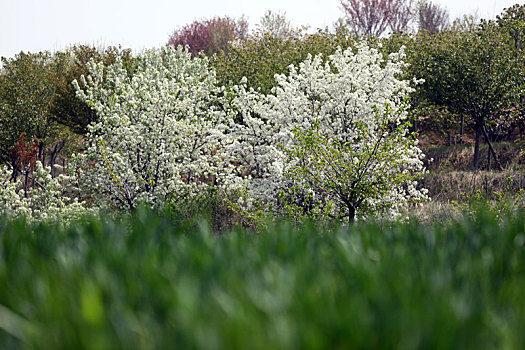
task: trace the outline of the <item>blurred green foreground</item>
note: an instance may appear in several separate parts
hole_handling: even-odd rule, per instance
[[[57,224],[30,224],[0,220],[0,348],[75,349],[154,349],[171,348],[230,349],[334,349],[338,348],[405,349],[525,349],[525,212],[509,214],[500,221],[491,213],[483,211],[442,224],[398,223],[358,223],[352,226],[334,225],[328,229],[305,224],[297,228],[283,222],[256,234],[240,230],[220,235],[211,234],[206,225],[177,225],[165,214],[139,209],[133,215],[117,218],[89,218],[66,229]]]

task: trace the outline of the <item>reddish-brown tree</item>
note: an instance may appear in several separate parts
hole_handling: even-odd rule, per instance
[[[38,156],[39,147],[38,146],[38,139],[31,140],[27,141],[27,136],[25,132],[23,132],[19,137],[17,142],[14,146],[10,148],[10,153],[13,167],[18,169],[19,171],[26,170],[34,170]]]
[[[14,146],[10,147],[9,151],[11,159],[11,163],[13,171],[12,174],[12,180],[16,180],[20,173],[24,178],[24,190],[27,191],[30,186],[30,175],[35,169],[37,160],[41,160],[38,155],[39,153],[39,142],[36,138],[32,140],[28,138],[25,132],[22,132],[19,137],[18,140]]]
[[[202,52],[209,57],[220,50],[227,51],[233,41],[242,39],[247,35],[248,27],[247,21],[242,18],[236,21],[228,17],[215,17],[210,19],[195,21],[176,30],[169,38],[168,45],[178,46],[179,45],[187,46],[194,57]]]

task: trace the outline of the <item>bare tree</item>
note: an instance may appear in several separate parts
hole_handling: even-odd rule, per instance
[[[437,33],[448,27],[449,23],[449,14],[447,9],[443,8],[438,5],[426,0],[420,0],[417,7],[417,15],[418,25],[419,29],[427,31],[432,34]]]
[[[227,17],[216,17],[209,19],[201,20],[197,20],[174,31],[169,38],[168,45],[179,46],[177,45],[189,46],[189,49],[193,56],[197,56],[201,52],[208,56],[212,55],[220,50],[228,51],[232,42],[236,40],[241,40],[246,37],[248,30],[248,23],[243,17],[237,20]]]
[[[457,17],[452,23],[452,28],[462,32],[469,32],[474,30],[480,25],[481,21],[481,19],[477,11],[475,11],[471,14],[466,16],[466,14],[461,17]]]
[[[268,9],[265,13],[256,26],[256,34],[262,35],[269,34],[273,36],[281,39],[285,39],[293,35],[297,31],[292,28],[290,23],[286,17],[286,13],[274,12]]]
[[[396,0],[391,3],[392,8],[390,12],[389,21],[389,27],[392,32],[408,32],[410,29],[410,25],[413,21],[415,17],[417,7],[415,0]]]
[[[414,0],[339,0],[346,16],[346,21],[353,33],[369,36],[380,36],[388,30],[396,32],[401,31],[408,31],[410,23],[414,17],[415,11]]]
[[[391,0],[341,0],[341,4],[345,12],[347,23],[352,31],[356,34],[363,34],[367,36],[379,36],[385,32],[389,25],[388,20],[390,8],[389,4]]]

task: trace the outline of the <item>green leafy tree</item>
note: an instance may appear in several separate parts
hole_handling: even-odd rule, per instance
[[[2,58],[3,66],[0,76],[0,159],[2,163],[14,165],[14,161],[10,155],[10,150],[17,142],[20,136],[24,133],[29,140],[37,139],[38,148],[38,159],[45,160],[45,155],[46,146],[50,145],[59,137],[60,129],[53,117],[50,108],[53,104],[54,96],[54,76],[52,68],[53,60],[52,55],[47,52],[42,52],[34,54],[21,52],[12,59]]]
[[[515,46],[516,50],[521,50],[525,49],[525,5],[517,4],[509,8],[505,9],[503,13],[497,16],[497,20],[496,21],[498,25],[508,31]]]
[[[0,161],[11,166],[14,179],[20,174],[28,176],[27,171],[33,171],[20,166],[20,154],[18,144],[22,134],[25,141],[37,144],[36,158],[47,164],[53,165],[61,154],[71,153],[79,142],[79,136],[87,133],[87,126],[97,119],[96,114],[86,103],[78,99],[72,81],[87,73],[87,64],[92,60],[102,62],[106,65],[112,64],[118,56],[122,59],[127,70],[131,72],[134,66],[134,61],[129,50],[112,47],[102,50],[90,46],[80,45],[55,54],[44,52],[34,54],[22,52],[13,58],[3,58],[3,67],[0,73]]]
[[[55,55],[53,65],[53,69],[56,75],[53,84],[55,89],[53,102],[51,106],[51,112],[54,118],[58,123],[68,127],[76,134],[83,135],[87,133],[89,124],[97,120],[97,113],[92,109],[83,101],[76,96],[76,90],[72,83],[75,80],[79,80],[82,75],[88,76],[88,63],[92,60],[96,62],[103,62],[104,65],[108,66],[114,63],[117,57],[121,58],[126,69],[131,75],[135,66],[135,60],[132,55],[130,49],[122,49],[119,47],[109,47],[105,49],[100,49],[93,46],[85,45],[75,45],[68,49]]]
[[[337,33],[330,33],[324,30],[313,34],[305,34],[298,32],[284,38],[267,33],[262,36],[251,36],[231,49],[228,53],[220,52],[211,58],[211,62],[217,73],[219,84],[224,85],[238,84],[243,77],[247,77],[247,86],[259,90],[264,93],[270,93],[271,89],[277,85],[274,75],[286,73],[290,65],[297,65],[306,59],[309,54],[313,55],[322,54],[325,59],[335,52],[338,47],[346,48],[353,45],[355,37],[349,34],[348,30],[342,30]]]
[[[496,22],[502,30],[506,31],[510,35],[511,41],[515,48],[514,53],[516,60],[521,61],[521,65],[522,70],[525,70],[525,5],[516,4],[516,5],[506,9],[501,15],[497,16]],[[510,130],[519,129],[519,134],[525,134],[525,80],[520,80],[520,105],[509,113],[510,124],[504,125],[505,129]]]
[[[519,102],[520,90],[520,82],[523,78],[523,69],[517,57],[508,32],[502,30],[493,22],[484,22],[469,32],[456,29],[447,30],[435,35],[420,32],[415,40],[411,58],[413,75],[426,81],[419,88],[419,96],[436,105],[445,107],[452,113],[467,117],[474,128],[475,142],[473,168],[478,169],[480,143],[484,138],[499,168],[501,168],[496,154],[491,144],[487,128],[488,123],[499,119],[510,108],[514,107]]]

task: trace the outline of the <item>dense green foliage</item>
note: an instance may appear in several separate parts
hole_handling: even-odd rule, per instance
[[[64,51],[56,53],[54,60],[57,74],[56,80],[52,83],[55,89],[55,95],[51,111],[56,121],[62,125],[69,127],[75,134],[84,135],[88,130],[88,125],[98,120],[96,112],[89,107],[83,100],[76,98],[76,90],[72,83],[73,80],[79,80],[82,75],[86,76],[89,74],[88,65],[91,60],[98,62],[102,62],[107,66],[114,64],[117,58],[121,59],[127,72],[131,74],[135,68],[135,59],[132,55],[130,49],[123,49],[111,46],[102,50],[89,45],[76,45]]]
[[[118,219],[88,219],[65,230],[57,225],[28,225],[21,221],[0,223],[0,319],[0,348],[7,348],[184,348],[428,348],[515,349],[524,347],[525,307],[523,292],[525,285],[525,215],[509,215],[500,222],[487,211],[443,225],[365,223],[324,229],[309,225],[295,229],[283,223],[257,235],[240,231],[220,236],[211,235],[204,224],[199,228],[175,224],[166,216],[139,209],[131,216]]]
[[[435,105],[440,106],[457,115],[466,117],[475,130],[475,152],[473,168],[477,169],[480,142],[483,136],[488,144],[490,140],[487,130],[487,124],[503,124],[503,118],[508,110],[519,104],[521,85],[524,71],[520,57],[514,54],[514,46],[508,33],[492,22],[485,23],[466,32],[454,29],[433,35],[423,33],[416,37],[412,53],[414,76],[426,79],[420,89],[420,97]],[[506,129],[511,125],[505,125]]]
[[[89,124],[97,120],[96,113],[84,102],[77,98],[72,81],[88,74],[87,65],[91,60],[109,65],[114,63],[118,56],[123,61],[127,71],[132,72],[134,68],[134,59],[131,55],[131,51],[113,47],[102,50],[86,45],[77,45],[63,51],[52,54],[46,51],[37,53],[21,53],[12,58],[2,58],[3,66],[0,71],[0,163],[9,164],[15,167],[21,156],[19,150],[13,150],[20,138],[30,143],[34,141],[37,151],[37,158],[50,165],[55,164],[58,156],[67,157],[79,142],[79,135],[85,135]],[[18,168],[16,172],[23,172],[24,168]]]
[[[259,36],[249,37],[231,49],[228,53],[220,52],[212,58],[210,63],[216,70],[219,83],[223,85],[239,84],[243,77],[247,77],[247,85],[264,93],[269,93],[273,87],[277,85],[274,75],[279,74],[287,74],[291,64],[297,66],[310,55],[314,56],[321,53],[325,58],[334,53],[338,46],[345,49],[353,45],[355,37],[347,36],[350,32],[343,30],[335,34],[323,31],[312,34],[292,33],[286,36],[276,36],[271,33],[263,33]]]
[[[46,52],[34,54],[23,52],[10,59],[2,59],[3,65],[0,76],[0,163],[9,164],[12,160],[10,154],[11,149],[23,133],[30,139],[37,138],[39,156],[43,156],[44,148],[55,141],[60,131],[50,112],[54,94],[53,80],[54,76],[52,56]]]

